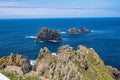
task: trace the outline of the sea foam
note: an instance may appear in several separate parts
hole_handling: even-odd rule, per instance
[[[35,60],[30,60],[30,65],[33,66],[34,66]]]
[[[24,38],[29,38],[36,39],[38,37],[34,36],[27,36]]]
[[[64,32],[60,32],[60,34],[66,34],[66,32],[62,31]]]

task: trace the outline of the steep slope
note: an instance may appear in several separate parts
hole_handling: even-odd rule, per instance
[[[95,49],[89,48],[87,48],[83,46],[78,46],[78,49],[76,51],[72,49],[73,48],[67,45],[59,48],[56,55],[52,56],[47,48],[41,49],[37,60],[36,60],[34,69],[39,75],[40,76],[46,78],[44,79],[53,80],[113,80],[112,76],[111,76],[103,62],[94,50]]]

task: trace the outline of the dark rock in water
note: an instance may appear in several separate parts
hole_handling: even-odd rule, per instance
[[[72,28],[68,29],[67,33],[70,34],[79,34],[91,32],[90,30],[89,30],[85,27],[84,26],[81,30],[76,28]]]
[[[38,42],[41,41],[55,41],[60,42],[62,39],[59,31],[54,31],[49,29],[45,27],[43,27],[38,34],[37,37],[36,41]]]
[[[82,33],[87,33],[92,32],[90,30],[85,27],[84,26],[81,30]]]
[[[24,74],[30,71],[31,65],[30,67],[30,62],[28,58],[24,56],[16,54],[11,54],[11,55],[6,57],[2,57],[0,60],[0,68],[3,69],[1,68],[6,68],[8,66],[16,66],[21,67],[22,70]]]
[[[112,76],[115,80],[120,80],[120,71],[119,71],[115,68],[110,67],[112,66],[106,66],[108,70]]]
[[[70,34],[81,34],[82,33],[80,29],[75,28],[72,28],[68,29],[67,33]]]

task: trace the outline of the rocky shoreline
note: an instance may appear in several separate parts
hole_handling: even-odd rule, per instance
[[[77,49],[78,50],[73,50],[73,48],[72,47],[68,45],[64,45],[64,46],[59,47],[56,53],[56,55],[52,55],[50,50],[46,47],[42,49],[40,49],[40,51],[37,59],[36,59],[33,68],[30,64],[30,60],[26,57],[22,55],[16,54],[11,54],[10,56],[2,57],[0,60],[0,72],[4,74],[9,78],[12,80],[16,80],[11,77],[9,76],[8,75],[14,74],[16,79],[17,80],[19,78],[15,76],[17,75],[21,76],[22,80],[24,77],[24,80],[61,80],[120,80],[120,71],[119,71],[115,68],[110,67],[112,66],[106,66],[99,56],[98,55],[94,50],[93,48],[86,48],[85,46],[79,45]],[[25,77],[35,77],[33,78],[29,79]],[[21,80],[20,78],[19,80]],[[6,73],[7,71],[7,74]]]

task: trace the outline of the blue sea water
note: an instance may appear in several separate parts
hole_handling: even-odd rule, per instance
[[[76,49],[78,45],[83,45],[85,46],[94,48],[96,51],[104,61],[106,65],[110,65],[119,69],[120,71],[120,18],[69,18],[49,19],[45,18],[47,19],[1,19],[0,22],[0,57],[6,56],[10,54],[11,52],[16,53],[22,54],[29,57],[31,60],[35,60],[37,58],[40,48],[47,47],[52,51],[50,52],[56,52],[58,47],[62,46],[60,45],[64,45],[68,44],[74,48],[75,49]],[[82,28],[82,26],[85,26],[92,31],[91,33],[79,35],[75,35],[61,34],[63,39],[61,43],[45,42],[37,43],[36,44],[35,39],[29,38],[29,36],[35,36],[43,26],[46,26],[51,29],[56,30],[60,30],[63,32],[67,31],[68,28],[76,27],[78,28]]]

